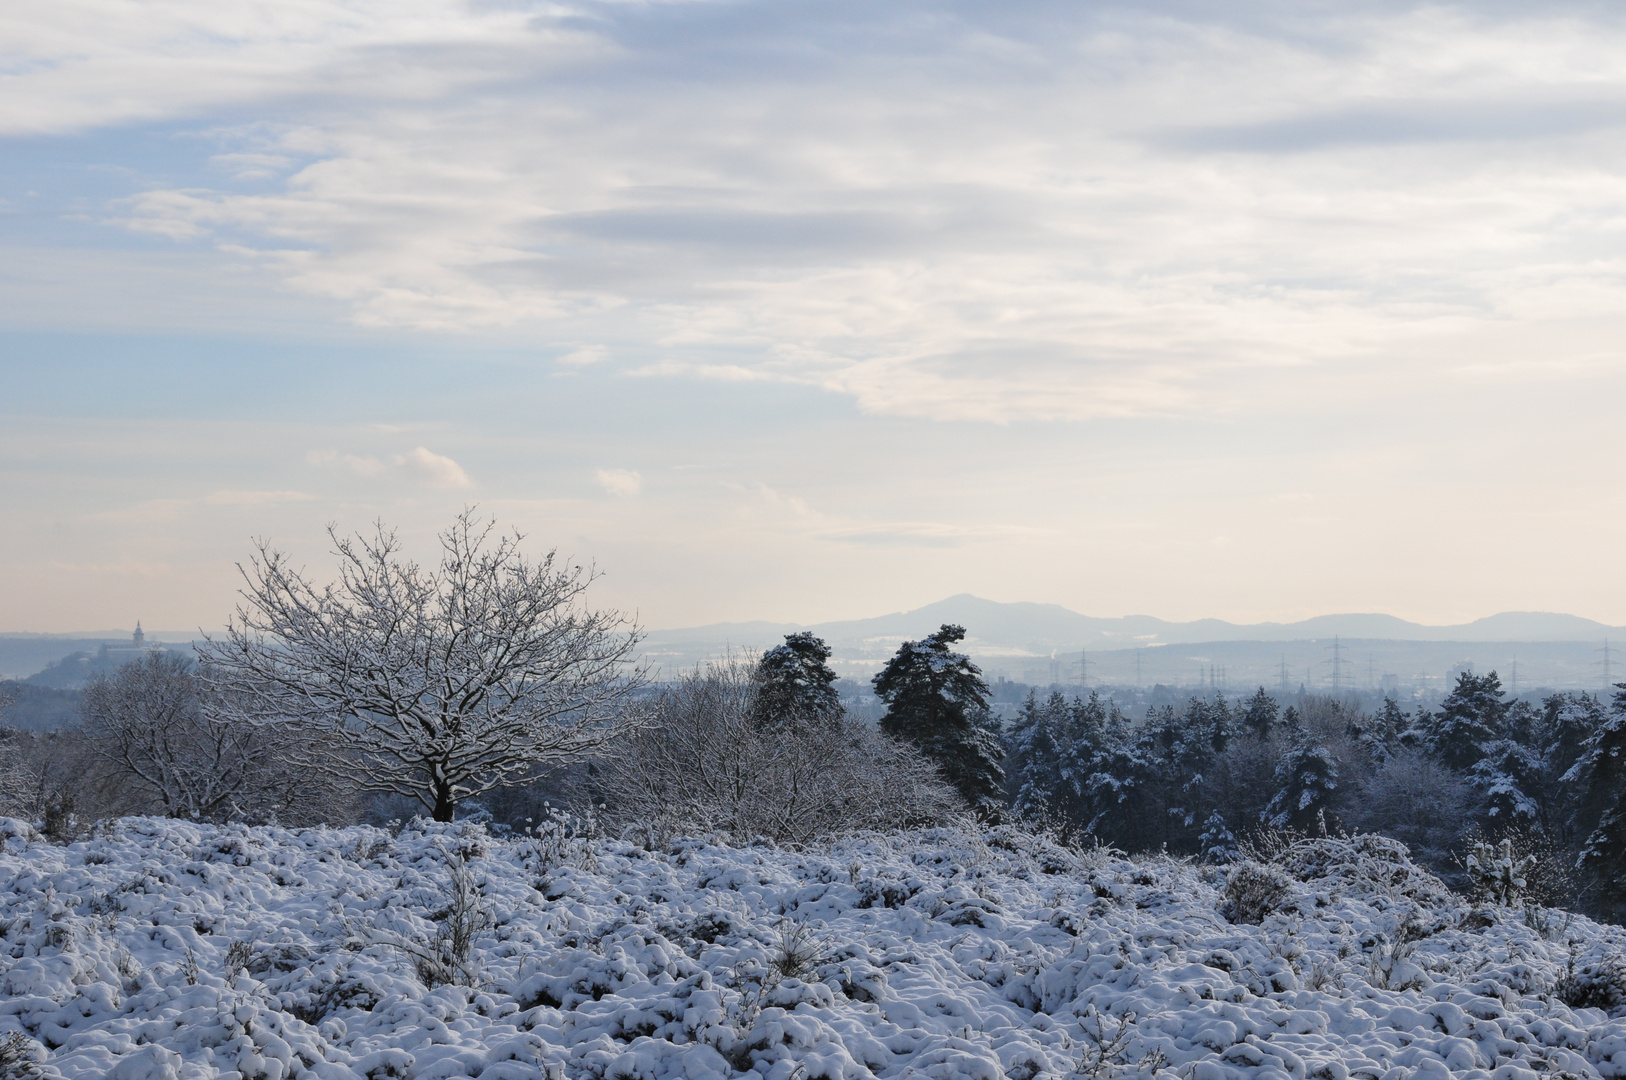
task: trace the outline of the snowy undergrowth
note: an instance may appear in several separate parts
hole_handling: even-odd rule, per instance
[[[1379,845],[1313,840],[1278,859],[1266,898],[1242,913],[1232,909],[1249,877],[1170,860],[1080,856],[1015,831],[938,831],[870,837],[803,852],[684,843],[653,852],[628,843],[496,841],[475,827],[415,823],[396,834],[365,828],[289,831],[127,818],[96,839],[57,847],[0,818],[0,1076],[321,1078],[707,1078],[754,1072],[767,1080],[870,1077],[1161,1077],[1167,1080],[1381,1080],[1626,1076],[1626,1023],[1602,1010],[1624,1005],[1620,930],[1550,912],[1471,908]]]

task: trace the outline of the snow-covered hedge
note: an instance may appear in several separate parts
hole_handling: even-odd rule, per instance
[[[1607,1014],[1626,1003],[1622,931],[1549,911],[1467,907],[1378,841],[1317,841],[1284,853],[1271,866],[1284,884],[1256,923],[1226,920],[1227,870],[1160,858],[1127,860],[1105,851],[1079,855],[1015,830],[943,830],[862,838],[801,851],[679,843],[655,852],[622,842],[495,840],[474,826],[414,823],[396,834],[366,828],[290,831],[127,818],[99,837],[61,848],[16,822],[0,821],[0,1077],[147,1078],[593,1078],[724,1077],[753,1071],[765,1080],[869,1077],[1159,1077],[1170,1080],[1523,1080],[1626,1075],[1626,1021]]]

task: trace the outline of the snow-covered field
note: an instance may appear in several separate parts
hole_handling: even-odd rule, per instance
[[[867,1077],[1143,1076],[1185,1080],[1323,1080],[1626,1075],[1626,1020],[1560,1000],[1607,1003],[1622,932],[1558,914],[1472,908],[1424,877],[1333,841],[1299,858],[1288,906],[1257,925],[1226,920],[1223,871],[1176,862],[1076,855],[1011,830],[933,832],[873,837],[802,852],[683,843],[651,852],[631,843],[493,840],[476,826],[411,824],[397,834],[365,828],[294,831],[127,819],[96,840],[54,847],[14,821],[0,826],[0,1076],[324,1078],[723,1077],[753,1069],[767,1080]],[[458,959],[445,937],[454,922],[476,930],[463,984],[425,985],[426,968]],[[446,915],[455,871],[479,891],[479,905]]]

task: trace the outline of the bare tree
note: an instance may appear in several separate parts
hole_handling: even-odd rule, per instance
[[[152,652],[108,675],[91,680],[84,693],[79,734],[102,766],[99,776],[84,778],[88,787],[99,781],[105,807],[116,813],[150,812],[196,820],[278,820],[288,824],[332,820],[343,807],[346,794],[325,777],[314,777],[299,769],[284,742],[271,730],[231,720],[211,719],[224,711],[186,658],[168,652]]]
[[[819,836],[872,828],[886,829],[936,822],[965,807],[929,760],[909,746],[837,714],[812,724],[766,724],[759,709],[760,668],[744,659],[732,659],[686,675],[658,696],[650,726],[599,764],[595,792],[606,799],[611,824],[636,827],[663,839],[677,832],[723,832],[739,843],[761,835],[780,841],[803,842]]]
[[[640,636],[635,624],[617,612],[588,610],[581,599],[597,575],[591,568],[557,563],[554,551],[534,563],[522,556],[520,533],[499,534],[469,509],[440,535],[441,563],[430,571],[403,557],[396,533],[378,524],[374,538],[346,538],[329,529],[339,563],[339,581],[318,588],[291,566],[287,556],[262,541],[244,574],[243,601],[225,636],[199,648],[235,716],[254,722],[312,728],[340,738],[353,753],[335,761],[309,755],[310,767],[342,773],[369,788],[416,798],[439,820],[452,820],[459,801],[525,779],[537,764],[570,762],[590,754],[637,725],[629,703],[644,674],[628,664]]]

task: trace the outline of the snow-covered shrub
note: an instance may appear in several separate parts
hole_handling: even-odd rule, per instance
[[[1378,989],[1400,991],[1425,987],[1429,981],[1427,974],[1413,959],[1420,943],[1430,936],[1430,929],[1414,909],[1399,921],[1392,933],[1379,933],[1373,941],[1368,958],[1368,982]]]
[[[826,945],[805,921],[784,920],[778,928],[776,946],[769,959],[768,963],[780,979],[802,979],[826,951]]]
[[[1521,902],[1527,887],[1528,876],[1537,862],[1531,855],[1516,856],[1511,838],[1504,838],[1498,846],[1481,841],[1475,843],[1465,859],[1465,865],[1471,887],[1476,895],[1500,906],[1516,906]]]
[[[1626,958],[1617,952],[1612,952],[1577,966],[1573,954],[1567,971],[1554,988],[1555,995],[1573,1008],[1596,1008],[1612,1013],[1626,1005]]]
[[[528,869],[539,877],[560,866],[575,865],[591,870],[596,867],[596,845],[600,835],[598,819],[591,808],[581,814],[569,814],[549,804],[542,821],[531,828],[522,844],[522,850],[529,850]]]
[[[792,725],[764,725],[757,699],[759,676],[755,665],[735,658],[686,675],[656,698],[652,724],[600,761],[592,787],[605,800],[607,821],[625,834],[636,833],[652,846],[662,846],[675,835],[723,834],[740,844],[762,836],[777,842],[804,843],[823,836],[939,823],[964,806],[927,759],[913,748],[839,714]]]
[[[1276,867],[1251,861],[1232,864],[1226,873],[1224,916],[1233,923],[1258,923],[1281,908],[1291,899],[1293,882],[1284,872]]]
[[[1078,1056],[1073,1063],[1071,1075],[1089,1077],[1093,1080],[1106,1080],[1116,1075],[1126,1065],[1126,1051],[1135,1033],[1134,1024],[1137,1015],[1131,1010],[1116,1018],[1106,1016],[1092,1006],[1079,1023],[1081,1036]]]
[[[421,982],[430,989],[449,984],[472,986],[478,982],[478,962],[474,955],[475,938],[492,926],[492,915],[463,858],[455,856],[447,860],[448,880],[441,905],[429,914],[435,928],[431,936],[411,935],[385,930],[378,935],[378,940],[399,950],[410,957]]]
[[[1357,834],[1352,836],[1300,838],[1292,841],[1271,860],[1299,882],[1333,893],[1364,898],[1385,897],[1432,905],[1446,901],[1450,894],[1445,885],[1413,862],[1405,845],[1390,838],[1374,834]]]
[[[0,1080],[41,1080],[45,1075],[43,1065],[46,1056],[43,1046],[19,1032],[12,1032],[0,1039]]]

